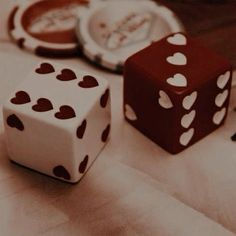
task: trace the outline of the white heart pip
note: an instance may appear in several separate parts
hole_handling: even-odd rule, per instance
[[[173,55],[168,57],[167,58],[167,62],[174,65],[178,65],[180,66],[185,65],[187,64],[187,60],[186,56],[182,53],[178,52]]]
[[[189,113],[183,116],[183,118],[181,120],[181,125],[185,128],[189,128],[192,123],[194,120],[196,115],[196,111],[194,110]]]
[[[194,134],[194,130],[192,127],[191,129],[181,135],[180,140],[179,140],[181,145],[186,146],[188,145],[192,138]]]
[[[177,45],[185,45],[187,44],[187,40],[185,36],[182,34],[178,33],[173,36],[169,36],[171,37],[167,38],[167,40],[170,44]]]
[[[226,114],[226,108],[222,108],[222,109],[214,114],[213,119],[213,123],[216,123],[214,124],[219,125],[222,121],[224,118]]]
[[[224,90],[224,92],[222,93],[220,93],[216,96],[215,101],[216,106],[221,107],[223,105],[227,98],[229,93],[228,90]]]
[[[195,91],[190,95],[186,96],[183,101],[183,107],[187,110],[189,110],[194,104],[197,98],[197,94],[198,95],[196,91]]]
[[[132,109],[130,105],[126,104],[125,107],[125,117],[129,120],[133,121],[137,120],[137,116],[133,109]]]
[[[173,107],[173,104],[171,100],[167,94],[163,91],[161,91],[163,90],[159,91],[159,97],[160,95],[159,102],[160,106],[161,106],[166,109],[169,109]]]
[[[217,86],[221,89],[223,89],[226,85],[228,82],[230,78],[230,71],[228,71],[218,77],[217,82]]]
[[[173,76],[175,77],[171,77],[167,79],[167,83],[173,86],[180,87],[186,87],[187,85],[187,80],[185,76],[182,74],[178,73]]]

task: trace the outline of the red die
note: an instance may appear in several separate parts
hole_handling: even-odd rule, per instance
[[[227,114],[231,87],[232,73],[232,69],[230,63],[224,58],[202,45],[196,40],[182,33],[178,33],[169,36],[155,43],[132,56],[126,60],[124,78],[124,108],[126,120],[148,137],[168,151],[174,154],[178,153],[199,140],[216,129],[223,124]]]

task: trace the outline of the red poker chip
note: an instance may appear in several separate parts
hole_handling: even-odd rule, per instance
[[[65,57],[77,55],[80,51],[80,50],[74,30],[76,23],[78,10],[82,7],[86,7],[89,1],[90,0],[40,0],[35,2],[24,0],[14,8],[9,17],[8,24],[8,30],[10,35],[19,47],[31,51],[40,56],[55,57]]]

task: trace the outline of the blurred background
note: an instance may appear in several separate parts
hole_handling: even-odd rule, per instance
[[[236,33],[236,0],[159,0],[158,2],[166,5],[174,11],[183,23],[188,33],[201,39],[204,43],[220,52],[230,59],[233,64],[234,68],[236,67],[236,45],[235,41]],[[0,43],[0,50],[3,46],[2,43],[9,40],[7,33],[6,24],[9,13],[16,2],[16,0],[0,0]],[[7,50],[11,50],[10,48]]]

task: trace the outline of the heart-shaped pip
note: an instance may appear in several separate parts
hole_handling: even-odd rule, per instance
[[[61,110],[55,114],[55,117],[58,119],[65,120],[70,119],[76,117],[76,114],[73,108],[67,105],[62,105],[64,106],[61,106],[59,110]]]
[[[231,136],[231,140],[234,142],[236,142],[236,132],[235,134]]]
[[[159,102],[160,106],[166,109],[169,109],[173,107],[173,104],[170,98],[169,97],[164,91],[160,90],[159,93],[160,98],[159,96]]]
[[[136,114],[130,105],[126,104],[125,107],[125,116],[128,120],[133,121],[137,120],[137,115]]]
[[[56,166],[53,170],[53,174],[57,177],[62,178],[66,180],[70,180],[71,178],[71,177],[69,173],[66,169],[66,168],[60,165],[58,166]]]
[[[228,90],[224,90],[224,92],[222,93],[220,93],[216,96],[215,101],[216,106],[221,107],[222,107],[222,106],[225,102],[227,98],[229,93]]]
[[[52,110],[53,110],[53,106],[50,100],[49,100],[45,98],[41,98],[37,100],[37,104],[33,105],[32,108],[34,111],[39,112],[46,112]]]
[[[175,45],[185,45],[187,44],[187,40],[185,36],[182,34],[178,33],[174,35],[167,38],[168,43]]]
[[[230,71],[228,71],[218,77],[217,82],[217,86],[221,89],[223,89],[226,85],[228,82],[230,78]]]
[[[30,102],[31,102],[31,101],[30,97],[28,93],[24,91],[18,91],[15,95],[15,97],[11,99],[11,103],[18,105],[26,104]]]
[[[79,168],[79,173],[82,174],[86,171],[87,166],[89,158],[89,157],[90,156],[86,155],[83,161],[80,163]]]
[[[61,72],[61,74],[57,75],[56,78],[61,81],[69,81],[77,79],[76,75],[72,70],[68,69],[63,69]]]
[[[7,121],[6,121],[9,127],[10,126],[12,128],[16,128],[17,130],[22,131],[24,130],[24,125],[22,121],[14,114],[9,116],[8,115]]]
[[[196,115],[196,111],[194,110],[192,111],[188,114],[184,115],[181,120],[181,125],[185,128],[189,128],[192,123],[194,120]]]
[[[195,90],[193,93],[187,96],[183,99],[183,107],[187,110],[189,110],[194,104],[197,98],[198,94]]]
[[[102,141],[102,142],[106,142],[109,136],[110,132],[110,123],[103,132],[101,137]]]
[[[105,108],[107,105],[109,99],[109,95],[110,93],[108,88],[102,96],[100,100],[100,104],[102,108]]]
[[[55,70],[53,66],[49,63],[42,63],[39,68],[38,68],[34,71],[39,74],[49,74],[55,72]]]
[[[182,53],[178,52],[176,53],[172,56],[167,57],[167,62],[174,65],[182,66],[187,64],[187,59],[185,55]]]
[[[226,108],[222,108],[222,109],[214,114],[213,119],[213,123],[217,125],[219,125],[223,120],[226,114]]]
[[[87,121],[85,120],[84,120],[81,125],[77,128],[77,132],[76,133],[78,138],[81,139],[83,138],[87,125]]]
[[[194,130],[192,127],[191,129],[181,135],[180,140],[179,140],[181,145],[186,146],[188,145],[192,138],[194,134]]]
[[[167,79],[167,83],[173,86],[178,87],[186,87],[187,85],[187,80],[185,76],[182,74],[178,73],[173,76],[175,77],[171,77]]]
[[[99,86],[98,82],[95,77],[88,75],[87,75],[83,77],[83,81],[80,81],[78,85],[80,86],[78,87],[85,88],[93,88]]]

